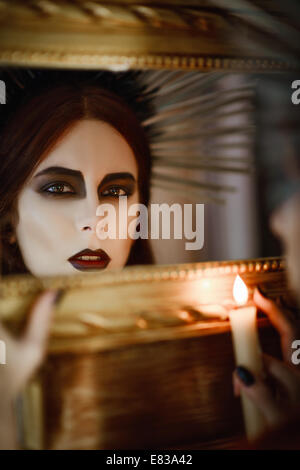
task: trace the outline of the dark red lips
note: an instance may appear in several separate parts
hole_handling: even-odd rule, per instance
[[[109,263],[111,259],[103,249],[95,250],[86,249],[79,252],[73,256],[68,259],[68,260],[73,266],[75,268],[82,271],[89,270],[97,270],[106,268]]]

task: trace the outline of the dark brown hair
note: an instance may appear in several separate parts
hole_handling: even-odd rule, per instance
[[[132,149],[136,159],[138,168],[138,186],[140,202],[146,205],[149,203],[151,160],[149,144],[143,128],[137,117],[129,105],[121,97],[100,85],[74,81],[67,81],[42,88],[25,99],[8,120],[1,134],[0,149],[1,166],[0,171],[0,207],[2,260],[2,274],[28,272],[17,243],[11,244],[10,239],[13,234],[17,219],[16,201],[19,193],[34,170],[47,155],[58,141],[65,135],[76,122],[83,119],[98,119],[111,125],[123,136]],[[148,240],[137,239],[134,243],[126,264],[151,264],[153,259]]]

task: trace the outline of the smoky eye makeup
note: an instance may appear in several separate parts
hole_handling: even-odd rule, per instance
[[[125,196],[129,197],[135,193],[137,186],[136,180],[132,173],[123,172],[121,173],[115,173],[107,174],[103,179],[98,188],[99,199],[110,198],[116,199],[120,197]]]
[[[124,184],[117,182],[114,184],[112,184],[104,188],[99,191],[99,197],[102,198],[118,198],[124,196],[130,197],[135,191],[136,185],[131,183],[122,183]]]
[[[55,181],[42,186],[39,190],[40,193],[44,193],[50,195],[60,195],[58,196],[64,195],[68,195],[72,194],[73,195],[77,194],[72,185],[66,182],[62,181]]]
[[[86,191],[84,179],[81,172],[62,167],[50,167],[36,174],[33,179],[33,189],[43,196],[48,197],[71,198],[78,197],[82,198],[86,196]],[[98,194],[99,200],[108,199],[114,200],[120,197],[125,196],[129,197],[134,194],[137,188],[137,183],[135,178],[132,173],[124,172],[107,173],[98,186]]]
[[[44,197],[85,197],[85,186],[81,172],[61,167],[50,167],[36,174],[33,179],[33,189]]]
[[[34,186],[34,190],[41,195],[47,197],[85,197],[85,189],[84,184],[81,184],[77,181],[72,181],[71,178],[63,178],[58,176],[56,179],[55,177],[47,178],[42,177],[37,181],[36,181]]]

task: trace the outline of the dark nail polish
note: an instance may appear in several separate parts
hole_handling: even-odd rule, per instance
[[[253,375],[249,370],[242,366],[238,366],[236,369],[236,372],[238,376],[246,386],[250,386],[254,384],[255,383],[255,379]]]
[[[58,305],[62,298],[65,292],[64,289],[59,289],[57,292],[53,302],[54,302],[55,305]]]

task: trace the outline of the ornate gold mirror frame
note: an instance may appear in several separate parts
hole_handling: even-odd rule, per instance
[[[80,0],[76,1],[34,0],[26,2],[15,0],[0,0],[0,64],[12,65],[118,69],[136,68],[196,70],[205,71],[251,71],[284,70],[293,67],[293,61],[280,43],[273,38],[262,41],[262,34],[276,29],[279,19],[283,30],[283,14],[267,0],[251,3],[240,0],[229,2],[222,0],[191,0],[187,2],[178,0],[163,0],[158,2],[130,0],[90,1]],[[289,31],[282,31],[287,35]]]

